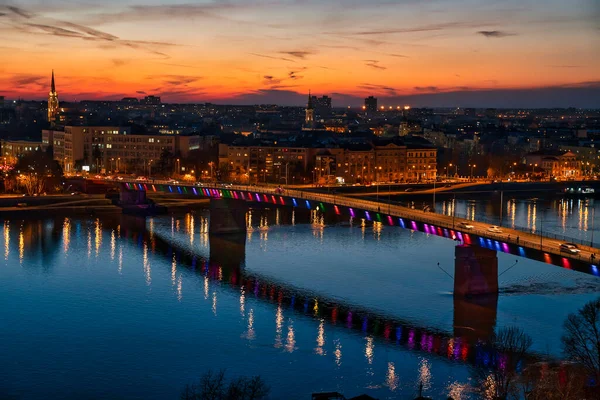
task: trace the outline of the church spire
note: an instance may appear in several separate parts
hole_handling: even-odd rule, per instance
[[[308,96],[308,100],[307,109],[311,109],[311,110],[313,109],[312,98],[311,93],[309,88]]]
[[[56,91],[55,80],[54,76],[54,72],[52,69],[51,88],[48,99],[48,121],[54,126],[58,112],[59,106],[58,95]]]

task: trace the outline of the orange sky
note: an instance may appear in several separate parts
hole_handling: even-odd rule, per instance
[[[202,0],[187,4],[168,0],[81,2],[65,1],[18,0],[0,9],[0,94],[10,98],[46,98],[51,69],[55,69],[59,94],[62,100],[105,98],[117,99],[126,96],[161,95],[165,101],[235,101],[250,96],[271,95],[286,102],[286,94],[313,92],[338,97],[376,95],[380,98],[439,92],[574,86],[598,86],[600,81],[600,7],[595,0],[547,1],[387,0],[358,1],[354,0],[234,0],[228,1]]]

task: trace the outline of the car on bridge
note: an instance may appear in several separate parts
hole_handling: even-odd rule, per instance
[[[466,222],[460,222],[458,225],[458,227],[463,229],[467,229],[469,230],[474,228],[474,226]]]
[[[495,226],[491,226],[487,229],[489,232],[496,233],[502,233],[502,229],[498,226],[493,225]]]
[[[575,244],[571,243],[564,243],[560,244],[560,252],[564,252],[572,254],[576,254],[580,253],[580,249]]]

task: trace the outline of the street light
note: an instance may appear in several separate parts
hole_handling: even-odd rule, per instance
[[[153,161],[154,160],[149,160],[148,165],[148,177],[152,176],[151,175],[151,164]]]
[[[472,164],[468,165],[471,167],[471,174],[470,179],[472,182],[473,178],[473,170],[475,166],[476,168],[476,164],[474,164],[470,165]]]
[[[458,165],[454,165],[455,168],[455,176],[459,175],[458,174]],[[449,167],[452,167],[453,165],[451,162],[449,165]]]

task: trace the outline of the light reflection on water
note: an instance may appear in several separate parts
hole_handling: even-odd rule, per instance
[[[502,222],[500,218],[500,203],[498,198],[476,200],[450,199],[438,202],[436,208],[446,215],[481,221],[486,221],[491,224],[507,226],[513,228],[521,228],[536,233],[554,234],[587,242],[592,240],[592,231],[597,232],[600,228],[600,215],[595,214],[595,200],[591,198],[554,198],[550,199],[538,198],[508,198],[504,195]],[[600,234],[594,240],[595,246],[599,246]]]
[[[84,382],[73,378],[90,360],[100,381],[108,373],[123,376],[112,384],[113,396],[122,392],[139,395],[140,383],[147,387],[146,398],[176,397],[178,388],[208,368],[225,366],[238,374],[259,373],[274,387],[274,394],[301,393],[338,388],[350,396],[368,392],[378,396],[414,394],[415,382],[421,382],[429,395],[437,397],[451,393],[457,398],[465,398],[471,370],[460,361],[472,357],[474,347],[453,337],[451,281],[437,273],[433,264],[439,260],[450,266],[452,242],[363,220],[358,228],[331,227],[322,214],[310,214],[299,224],[297,215],[265,211],[248,220],[257,222],[246,241],[244,269],[237,271],[221,265],[209,270],[178,258],[174,251],[166,256],[157,251],[155,240],[142,235],[138,229],[121,227],[121,222],[68,220],[56,221],[54,245],[42,250],[44,263],[52,266],[50,280],[38,281],[36,275],[20,276],[18,266],[36,263],[35,236],[47,232],[29,228],[27,221],[23,226],[4,224],[5,268],[0,270],[0,281],[0,302],[10,305],[0,312],[7,325],[0,327],[0,336],[24,345],[38,342],[55,349],[53,353],[40,352],[27,363],[39,372],[48,356],[57,361],[68,381],[44,382],[59,393],[61,385],[76,387]],[[550,299],[529,298],[526,294],[501,299],[496,324],[500,326],[516,320],[557,339],[560,328],[549,328],[536,309],[560,302],[558,314],[572,311],[584,303],[585,296],[572,296],[571,304],[562,294]],[[192,248],[206,259],[211,258],[206,215],[191,215],[149,219],[145,225]],[[533,266],[524,260],[525,268],[510,279],[561,280],[567,272],[551,266]],[[86,338],[80,345],[88,358],[72,363],[56,355],[76,344],[72,336]],[[53,296],[70,305],[58,324],[44,325],[45,316],[56,312]],[[0,343],[0,363],[6,364],[16,350]],[[27,325],[39,325],[54,338],[50,343]],[[146,369],[164,374],[166,378],[148,382]],[[21,337],[9,329],[10,321],[23,323]],[[21,391],[30,385],[26,379],[10,375]],[[300,375],[316,383],[314,388],[295,383]],[[11,251],[11,235],[18,234],[18,252]],[[97,344],[113,335],[120,338],[107,346]],[[31,375],[18,367],[12,373],[26,377]],[[25,321],[10,309],[33,316]],[[403,326],[394,320],[407,319],[412,326]],[[525,301],[530,311],[518,313]],[[435,245],[437,255],[427,250]]]

